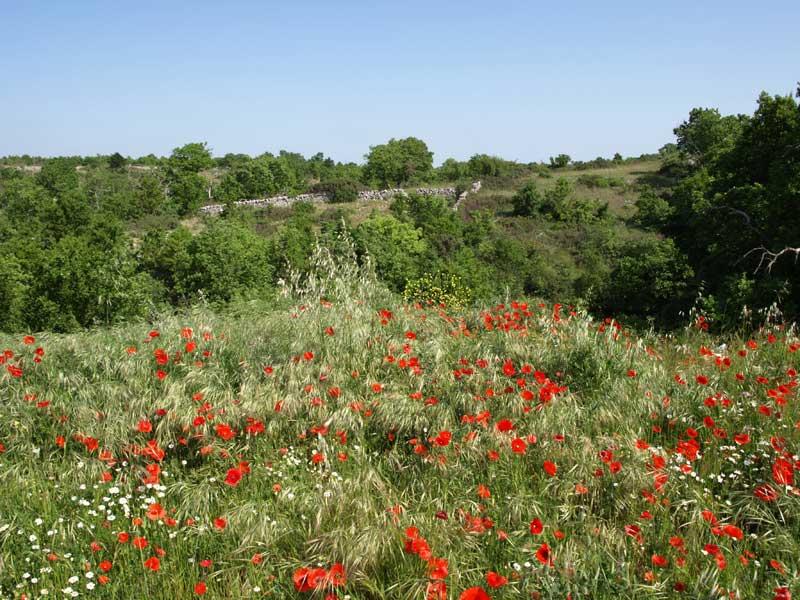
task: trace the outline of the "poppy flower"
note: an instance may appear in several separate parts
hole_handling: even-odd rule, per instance
[[[158,503],[153,503],[148,507],[147,514],[147,518],[152,521],[157,521],[162,519],[166,516],[166,512],[164,508]]]
[[[660,568],[664,568],[668,566],[669,562],[667,558],[661,555],[657,554],[653,554],[651,558],[651,563],[655,566]]]
[[[489,571],[486,576],[486,581],[488,586],[493,589],[497,589],[502,587],[507,584],[508,580],[507,578],[493,571]]]
[[[225,529],[227,525],[227,521],[224,517],[219,517],[214,519],[213,523],[215,528],[221,531]]]
[[[557,465],[550,461],[544,461],[543,467],[546,473],[551,477],[555,476],[557,472]]]
[[[530,524],[530,533],[534,535],[540,535],[543,531],[543,525],[542,521],[538,518],[534,518]]]
[[[535,555],[537,560],[541,563],[545,565],[552,565],[551,550],[547,543],[543,543],[537,550]]]
[[[148,542],[146,538],[140,537],[135,537],[132,542],[132,544],[135,548],[140,550],[145,548],[148,546]],[[118,537],[118,541],[122,541],[121,537],[122,533]]]
[[[503,419],[498,421],[495,426],[498,431],[503,432],[508,432],[514,428],[512,421],[508,419]]]
[[[793,471],[794,467],[792,463],[785,459],[780,458],[772,465],[772,470],[773,480],[780,485],[793,485],[794,479]]]
[[[468,589],[467,589],[459,596],[459,600],[491,600],[490,596],[486,592],[483,588],[479,587],[473,587]]]
[[[227,472],[225,479],[226,484],[233,487],[237,486],[240,481],[242,477],[242,473],[239,469],[235,468],[230,468]]]
[[[527,446],[526,442],[520,438],[515,438],[511,443],[511,447],[512,451],[516,454],[524,454],[526,450]]]
[[[144,561],[144,565],[146,568],[156,572],[160,569],[160,561],[158,557],[153,556]]]
[[[203,582],[198,582],[194,587],[194,593],[197,595],[204,595],[207,591],[207,587],[205,583]]]
[[[444,447],[448,446],[452,438],[452,433],[449,431],[441,431],[435,439],[434,437],[434,443],[439,446]]]

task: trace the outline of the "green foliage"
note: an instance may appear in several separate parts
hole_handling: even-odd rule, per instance
[[[363,253],[368,253],[375,266],[376,273],[393,290],[402,291],[407,281],[417,278],[422,260],[427,251],[427,245],[420,230],[409,223],[400,221],[389,215],[374,215],[356,227],[353,233],[357,246]]]
[[[121,171],[125,169],[127,165],[127,159],[118,152],[116,152],[108,157],[108,165],[111,170],[117,171]]]
[[[15,331],[23,329],[25,325],[25,319],[24,315],[29,291],[28,277],[23,267],[15,256],[5,253],[0,265],[0,304],[3,308],[0,312],[0,331]],[[5,249],[0,244],[0,251]]]
[[[529,217],[534,216],[542,212],[543,203],[544,199],[542,194],[537,188],[535,182],[531,181],[518,190],[512,198],[513,212],[514,216],[520,216]]]
[[[350,179],[333,179],[316,184],[312,186],[310,191],[318,193],[325,193],[328,197],[330,203],[343,203],[354,202],[358,200],[358,193],[360,189],[358,181]]]
[[[403,139],[390,139],[387,143],[371,147],[369,152],[365,157],[367,161],[363,174],[365,182],[376,184],[382,187],[391,187],[405,184],[414,179],[423,180],[433,173],[433,154],[428,148],[424,141],[413,137]]]
[[[623,188],[626,184],[624,179],[620,177],[610,177],[597,174],[582,174],[577,179],[578,184],[591,188]]]
[[[173,178],[168,187],[170,200],[180,215],[187,215],[196,211],[204,202],[208,200],[208,181],[198,174],[194,173],[186,173]]]
[[[168,167],[173,175],[178,176],[196,174],[203,170],[211,168],[214,164],[210,150],[205,142],[193,142],[174,149],[168,161]]]
[[[559,178],[554,186],[541,193],[533,181],[526,183],[512,198],[513,214],[517,216],[540,217],[564,223],[587,223],[604,218],[607,212],[607,205],[596,201],[573,197],[573,188],[570,182],[564,178]]]
[[[219,219],[207,229],[192,239],[188,246],[188,251],[191,261],[191,268],[179,270],[178,289],[183,290],[191,298],[196,299],[199,295],[211,302],[225,302],[237,298],[253,296],[262,296],[272,288],[272,270],[269,244],[265,239],[257,235],[250,229],[236,221]]]
[[[37,183],[53,194],[57,194],[76,189],[79,185],[79,177],[76,169],[79,164],[78,158],[53,158],[45,161],[42,165],[41,171],[37,174],[36,179]]]
[[[690,113],[689,118],[673,130],[677,139],[677,149],[691,164],[700,166],[712,163],[722,154],[732,149],[742,131],[742,127],[747,123],[747,117],[740,115],[722,117],[717,109],[694,108]]]
[[[671,237],[688,257],[698,280],[724,316],[721,324],[731,326],[744,309],[763,310],[778,301],[789,318],[796,316],[800,307],[800,272],[791,260],[783,258],[767,269],[762,260],[788,247],[796,247],[800,220],[797,205],[800,174],[800,107],[792,96],[772,96],[762,93],[753,117],[720,115],[716,110],[694,109],[689,119],[677,128],[678,143],[675,150],[684,161],[682,178],[671,193],[663,195],[671,210],[646,199],[645,219],[659,212],[654,224],[662,223],[660,231]]]
[[[633,220],[640,228],[651,230],[659,230],[667,225],[675,212],[675,207],[668,201],[660,196],[653,189],[646,189],[641,192],[635,204],[638,212],[633,216]]]
[[[556,169],[560,169],[564,168],[570,164],[571,160],[570,156],[562,153],[554,157],[550,157],[549,161],[551,168]]]
[[[678,309],[684,307],[689,299],[690,283],[693,273],[685,257],[672,241],[648,237],[625,244],[619,251],[620,256],[609,277],[606,284],[601,290],[597,290],[595,301],[607,314],[663,317],[670,314],[676,314]]]
[[[437,179],[444,182],[449,182],[456,181],[465,177],[468,176],[468,167],[464,162],[458,161],[452,158],[448,158],[443,162],[441,166],[436,169]]]

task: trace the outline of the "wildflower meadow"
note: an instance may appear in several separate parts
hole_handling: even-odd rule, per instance
[[[379,284],[369,268],[316,251],[308,278],[284,282],[281,295],[269,309],[245,303],[220,314],[204,307],[159,320],[67,335],[0,336],[0,598],[269,598],[465,600],[527,598],[790,598],[800,584],[800,510],[797,377],[800,342],[794,327],[767,324],[751,336],[718,338],[707,332],[701,316],[676,333],[633,332],[615,320],[596,321],[574,307],[512,299],[490,307],[456,309],[402,303]]]

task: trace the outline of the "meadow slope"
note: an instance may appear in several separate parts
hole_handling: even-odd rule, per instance
[[[401,305],[366,272],[317,253],[311,279],[289,289],[269,311],[245,305],[222,316],[203,309],[150,324],[130,325],[71,335],[0,336],[0,474],[0,597],[192,598],[508,599],[513,598],[788,598],[800,580],[800,511],[797,382],[800,343],[793,328],[766,327],[751,338],[718,340],[702,330],[702,320],[673,336],[633,335],[615,322],[597,322],[564,306],[511,302],[482,310],[452,311]]]

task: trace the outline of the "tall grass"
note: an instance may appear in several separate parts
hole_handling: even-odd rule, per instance
[[[794,330],[774,327],[748,339],[719,340],[691,327],[678,336],[634,335],[612,323],[599,323],[563,307],[530,303],[461,311],[402,305],[377,283],[369,265],[358,267],[345,248],[335,255],[319,249],[309,278],[284,281],[281,300],[272,310],[241,309],[225,317],[203,310],[150,325],[133,325],[66,336],[42,333],[35,341],[0,337],[0,349],[8,348],[0,380],[0,596],[95,596],[113,598],[185,598],[204,590],[207,597],[323,598],[328,593],[355,599],[438,598],[436,584],[445,582],[453,599],[479,585],[493,598],[722,598],[773,597],[775,588],[798,586],[800,498],[796,484],[798,425],[796,387],[799,345]],[[339,564],[345,568],[346,584],[307,593],[296,590],[292,577],[299,568]],[[416,527],[432,554],[406,552],[407,528]],[[486,576],[492,570],[508,582],[491,589]],[[543,543],[550,548],[552,562],[536,559]],[[144,566],[150,557],[160,558],[158,572]],[[225,482],[231,468],[242,478],[233,485]],[[531,533],[533,519],[542,521],[542,533]],[[443,572],[431,558],[448,561]]]

